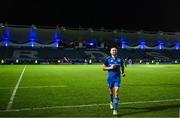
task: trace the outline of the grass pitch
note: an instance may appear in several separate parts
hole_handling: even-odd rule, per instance
[[[0,65],[0,116],[13,117],[50,117],[112,117],[112,112],[109,108],[108,104],[109,100],[109,96],[107,88],[107,84],[106,80],[107,72],[102,70],[102,65],[27,65],[23,74],[22,72],[25,65]],[[180,101],[180,65],[133,65],[126,68],[126,77],[122,79],[120,94],[120,102],[118,112],[118,116],[125,117],[179,117]],[[7,109],[7,107],[15,87],[20,78],[20,74],[22,76],[21,80],[13,98],[11,109]]]

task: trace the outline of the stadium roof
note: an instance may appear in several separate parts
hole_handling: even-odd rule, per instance
[[[5,1],[1,1],[0,14],[0,22],[4,23],[8,21],[8,24],[21,25],[29,25],[34,24],[44,26],[56,26],[58,23],[60,26],[71,27],[78,27],[80,26],[88,28],[89,27],[95,28],[116,29],[137,30],[156,31],[160,31],[158,30],[173,32],[180,31],[180,17],[179,13],[180,9],[178,0],[169,1],[161,0],[153,0],[149,1],[145,0],[132,1],[134,0],[114,1],[103,1],[95,2],[88,0],[83,1],[79,2],[78,1],[66,0],[66,2],[62,1],[56,2],[58,1],[52,1],[46,0],[42,1],[34,0],[23,1],[7,0]]]

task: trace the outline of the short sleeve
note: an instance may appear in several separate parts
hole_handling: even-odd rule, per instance
[[[108,66],[108,58],[105,59],[103,64],[107,66]]]

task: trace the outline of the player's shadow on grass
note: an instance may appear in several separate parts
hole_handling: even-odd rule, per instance
[[[121,111],[118,115],[118,117],[122,117],[127,115],[131,115],[139,113],[143,113],[156,111],[160,111],[173,108],[179,108],[179,105],[164,105],[162,106],[158,106],[144,107],[123,107],[119,108],[123,111],[127,111],[126,109],[128,109],[128,111],[127,113],[121,113]],[[129,111],[131,110],[139,110],[137,111]]]
[[[165,84],[124,84],[124,86],[130,86],[143,87],[149,87],[153,86],[164,87],[180,87],[180,84],[169,84],[163,83]]]

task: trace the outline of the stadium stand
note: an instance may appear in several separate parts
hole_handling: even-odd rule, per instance
[[[180,34],[177,32],[174,33],[170,32],[161,32],[163,31],[156,32],[134,31],[130,31],[120,30],[122,31],[114,30],[93,30],[92,28],[86,29],[75,29],[60,27],[46,27],[24,26],[8,26],[0,28],[0,59],[5,61],[5,63],[14,64],[18,58],[18,63],[34,63],[36,59],[37,63],[83,63],[87,60],[92,60],[93,63],[102,63],[104,59],[108,56],[109,50],[110,47],[114,46],[118,47],[119,55],[125,59],[131,59],[135,63],[144,62],[142,63],[150,62],[151,64],[152,61],[160,63],[176,63],[180,62],[180,53],[179,49],[180,45]]]

